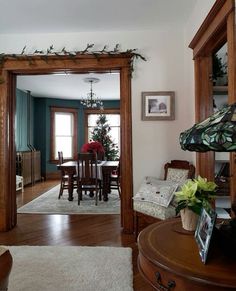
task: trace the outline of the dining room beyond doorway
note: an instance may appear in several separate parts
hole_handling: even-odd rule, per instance
[[[1,133],[3,137],[1,144],[0,166],[1,184],[2,190],[1,194],[0,217],[1,224],[0,231],[4,231],[9,230],[15,226],[17,222],[16,209],[16,202],[15,180],[16,166],[15,159],[16,155],[15,150],[15,102],[16,80],[16,75],[29,75],[56,74],[62,72],[78,73],[91,72],[110,72],[114,70],[119,71],[120,77],[120,103],[121,125],[121,186],[122,190],[121,205],[121,225],[125,233],[133,233],[133,213],[132,206],[133,186],[132,163],[132,134],[131,130],[132,126],[131,115],[131,70],[132,63],[135,53],[118,53],[111,56],[107,54],[102,55],[98,58],[92,54],[84,55],[76,55],[73,61],[68,55],[58,56],[47,56],[47,63],[37,56],[30,56],[30,62],[25,57],[13,58],[6,57],[0,76],[4,81],[0,87],[0,93],[2,97],[0,101],[2,110],[1,121]]]

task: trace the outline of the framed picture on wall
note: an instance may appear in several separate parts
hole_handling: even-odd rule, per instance
[[[175,118],[175,92],[173,91],[158,91],[156,92],[142,92],[142,120],[146,121],[151,120],[149,121],[158,120],[174,120]]]
[[[211,210],[207,210],[203,207],[199,218],[197,227],[195,233],[195,239],[197,243],[199,248],[199,253],[202,261],[205,265],[206,262],[209,249],[214,227],[216,218],[216,214],[215,211]]]

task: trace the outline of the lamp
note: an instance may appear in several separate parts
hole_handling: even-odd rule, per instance
[[[211,151],[224,152],[231,152],[236,151],[236,103],[232,104],[224,107],[219,111],[209,117],[205,120],[201,122],[194,125],[194,126],[180,134],[180,140],[181,148],[185,150],[201,152]],[[216,233],[220,245],[223,252],[232,258],[236,258],[236,217],[234,217],[227,223],[220,226]],[[233,198],[231,208],[235,216],[236,216],[236,202]]]
[[[194,125],[194,126],[180,134],[180,144],[182,149],[185,150],[200,152],[212,151],[223,152],[229,152],[236,151],[236,103],[229,105],[225,106],[220,110],[209,117],[205,120],[201,122]]]
[[[91,84],[90,92],[88,93],[87,94],[87,98],[82,98],[81,103],[84,106],[88,108],[95,108],[100,107],[98,108],[103,108],[103,101],[102,103],[101,99],[94,97],[97,95],[93,92],[92,88],[92,84],[94,83],[98,83],[100,80],[98,78],[94,78],[88,77],[89,78],[85,78],[84,81]]]

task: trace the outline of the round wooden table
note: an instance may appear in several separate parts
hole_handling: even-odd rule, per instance
[[[8,290],[8,282],[9,276],[12,266],[12,257],[9,251],[8,250],[1,255],[0,256],[0,290],[3,291]]]
[[[205,266],[201,261],[197,244],[194,238],[194,233],[183,230],[180,219],[172,219],[150,225],[139,234],[138,241],[139,252],[138,261],[139,271],[150,284],[157,290],[167,291],[170,290],[178,291],[211,290],[217,291],[236,290],[236,261],[225,257],[214,244],[210,245],[208,260]]]

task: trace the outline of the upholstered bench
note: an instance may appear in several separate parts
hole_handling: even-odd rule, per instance
[[[139,191],[134,197],[133,204],[135,223],[135,234],[137,238],[140,227],[140,230],[150,224],[158,221],[170,218],[175,216],[175,208],[171,199],[170,191],[166,196],[170,198],[163,204],[152,186],[152,181],[158,180],[157,178],[153,177],[146,177],[145,182],[144,180]],[[195,167],[187,161],[183,160],[171,160],[171,162],[166,163],[164,166],[164,181],[170,181],[178,183],[179,187],[185,183],[187,179],[191,179],[194,178],[195,171]]]
[[[142,183],[138,192],[133,198],[133,207],[135,215],[135,236],[137,236],[139,232],[140,222],[140,218],[148,223],[153,223],[160,220],[164,220],[175,216],[175,206],[171,203],[174,193],[177,189],[178,183],[172,181],[160,180],[154,177],[146,177]]]
[[[9,275],[11,271],[12,265],[12,257],[8,249],[4,247],[0,246],[0,289],[1,291],[5,291],[8,290],[8,283]]]

